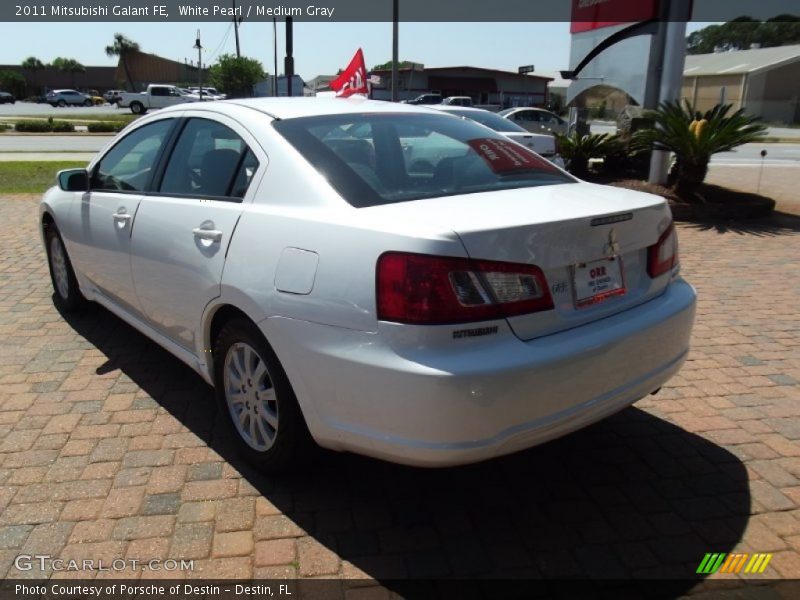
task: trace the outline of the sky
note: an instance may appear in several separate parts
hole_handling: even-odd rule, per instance
[[[551,75],[569,67],[569,23],[400,23],[399,58],[421,63],[429,67],[465,65],[515,71],[521,65],[534,65],[537,73]],[[74,58],[86,66],[116,65],[116,59],[107,57],[103,49],[112,42],[114,33],[119,32],[139,43],[142,50],[175,60],[197,60],[197,51],[193,49],[197,28],[196,23],[9,23],[0,23],[0,64],[18,64],[28,56],[35,56],[47,64],[58,56]],[[363,49],[368,69],[391,59],[392,45],[392,23],[322,23],[294,22],[295,72],[307,80],[321,74],[332,74],[345,67],[358,47]],[[273,73],[273,32],[271,23],[245,21],[240,28],[241,54],[261,61],[267,72]],[[223,53],[236,53],[232,23],[200,23],[204,63],[211,65]],[[283,73],[283,58],[285,54],[284,24],[278,23],[278,70]],[[708,23],[689,23],[688,32],[699,29]]]

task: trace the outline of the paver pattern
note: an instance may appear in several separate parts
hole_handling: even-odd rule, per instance
[[[353,456],[322,452],[309,471],[279,478],[260,475],[241,463],[218,429],[211,389],[187,367],[99,306],[76,317],[57,313],[37,228],[37,202],[31,195],[0,200],[0,220],[4,225],[0,276],[0,576],[165,577],[164,571],[76,572],[19,571],[12,562],[19,554],[47,554],[66,559],[165,558],[194,560],[194,571],[167,574],[171,577],[337,577],[367,579],[442,577],[686,577],[692,575],[706,552],[772,552],[773,557],[763,578],[800,577],[800,219],[735,226],[679,225],[683,274],[698,288],[699,305],[691,355],[683,370],[660,393],[590,428],[541,447],[479,465],[447,470],[412,469]],[[720,574],[699,583],[691,592],[731,583]],[[348,597],[386,597],[383,590],[358,587]]]

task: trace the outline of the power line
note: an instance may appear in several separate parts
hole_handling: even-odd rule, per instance
[[[228,39],[230,35],[231,31],[233,27],[233,23],[230,23],[222,40],[218,46],[211,55],[207,56],[206,62],[210,62],[224,46]]]

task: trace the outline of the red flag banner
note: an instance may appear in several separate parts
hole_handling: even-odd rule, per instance
[[[367,74],[362,50],[360,47],[355,54],[347,67],[337,78],[330,82],[329,87],[336,92],[338,97],[346,97],[357,93],[364,94],[368,94],[367,79]]]

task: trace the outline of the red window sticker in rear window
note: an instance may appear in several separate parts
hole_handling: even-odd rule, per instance
[[[477,138],[467,141],[468,145],[484,160],[493,172],[500,174],[512,173],[520,171],[541,170],[552,172],[558,172],[556,168],[550,163],[524,147],[514,142],[493,138]]]

